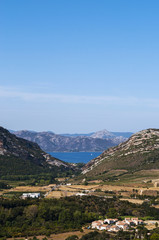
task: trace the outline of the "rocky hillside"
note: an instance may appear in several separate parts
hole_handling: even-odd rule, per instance
[[[12,134],[7,130],[1,127],[0,128],[0,176],[4,175],[5,174],[30,174],[39,173],[43,171],[50,171],[56,167],[56,168],[69,169],[73,167],[69,164],[65,163],[62,161],[53,157],[41,150],[38,144],[30,142],[30,141],[19,138]]]
[[[52,132],[38,132],[26,131],[22,130],[24,131],[18,131],[14,132],[15,135],[33,142],[36,142],[44,151],[49,152],[65,152],[63,151],[69,152],[74,151],[72,152],[88,151],[86,152],[93,151],[103,151],[108,148],[116,145],[126,140],[127,140],[127,138],[120,136],[116,136],[112,134],[105,130],[96,133],[90,134],[92,136],[66,136],[55,134]]]
[[[112,170],[126,170],[130,172],[134,172],[143,169],[159,169],[159,129],[148,129],[139,132],[131,136],[126,142],[122,143],[115,147],[110,148],[102,153],[99,157],[90,161],[89,163],[84,166],[83,170],[83,174],[90,176],[96,176],[101,175]]]

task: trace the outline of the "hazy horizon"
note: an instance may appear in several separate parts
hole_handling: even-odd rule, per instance
[[[106,130],[107,130],[107,131],[112,133],[113,132],[120,132],[118,133],[123,132],[123,131],[110,131],[107,129],[100,129],[90,132],[70,132],[72,133],[68,132],[64,132],[58,133],[52,130],[37,131],[32,129],[7,129],[10,131],[24,131],[39,132],[51,132],[57,134],[88,134],[101,131]],[[134,132],[128,131],[124,131],[126,133],[129,132],[133,133]]]

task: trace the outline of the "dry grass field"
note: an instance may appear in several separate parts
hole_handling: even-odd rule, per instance
[[[159,187],[154,187],[153,183],[152,185],[151,183],[151,187],[143,187],[135,186],[137,187],[132,186],[128,186],[111,184],[107,184],[99,183],[98,181],[98,184],[78,185],[77,184],[73,185],[61,185],[57,186],[54,184],[49,185],[45,186],[18,186],[8,190],[0,191],[0,195],[12,192],[12,193],[29,192],[39,192],[48,193],[47,195],[46,193],[46,198],[58,198],[62,197],[75,195],[78,193],[83,193],[85,192],[91,194],[100,195],[104,196],[104,194],[106,195],[115,194],[120,195],[125,199],[134,203],[139,203],[141,205],[142,201],[134,199],[130,199],[130,196],[133,192],[135,188],[139,195],[141,191],[148,190],[152,190],[156,191],[157,189],[159,192]],[[154,170],[150,173],[151,176],[152,172],[159,175],[159,171]],[[145,171],[141,171],[141,175],[145,175]],[[52,191],[53,186],[54,187],[54,191]],[[95,190],[99,190],[98,192]]]
[[[158,209],[159,209],[159,205],[153,205],[153,207],[157,208]]]
[[[101,180],[93,180],[88,182],[90,183],[88,184],[99,184],[104,182]]]
[[[6,192],[8,192],[8,190],[2,190],[4,191],[0,191],[0,197],[2,195]]]
[[[53,191],[49,192],[49,194],[45,197],[48,198],[58,198],[72,196],[76,194],[77,192],[63,191]]]
[[[145,201],[138,199],[132,199],[124,198],[119,199],[122,201],[128,201],[132,203],[139,204],[141,204]]]
[[[159,221],[157,220],[148,220],[144,222],[146,225],[145,227],[149,230],[151,230],[157,227],[155,225],[157,221],[158,225],[159,225]]]
[[[50,190],[51,190],[52,187],[56,185],[52,184],[51,185],[45,186],[20,186],[13,188],[7,191],[10,192],[46,192]]]
[[[61,185],[59,189],[63,191],[72,191],[77,192],[80,190],[78,189],[73,186],[68,186],[62,185],[62,187]]]
[[[69,188],[80,189],[85,190],[89,190],[98,188],[100,185],[98,184],[99,185],[95,185],[91,184],[93,185],[73,185],[69,186]]]
[[[82,193],[86,191],[90,191],[91,192],[90,194],[102,195],[101,194],[103,191],[102,197],[105,191],[112,192],[114,192],[121,195],[125,197],[129,197],[132,193],[133,189],[132,187],[116,186],[108,185],[102,185],[96,184],[98,185],[93,184],[95,185],[86,185],[88,186],[82,185],[74,185],[68,186],[64,185],[58,186],[58,188],[54,191],[49,192],[49,193],[47,196],[47,198],[58,198],[67,196],[71,196],[76,194],[78,193]],[[94,192],[94,193],[91,191],[95,191],[100,188],[101,192]],[[135,188],[139,191],[145,188]]]
[[[110,185],[101,185],[100,188],[102,191],[132,191],[132,187],[118,186],[112,185],[114,186]]]

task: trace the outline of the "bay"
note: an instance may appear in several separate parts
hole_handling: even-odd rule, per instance
[[[56,158],[57,158],[66,162],[73,163],[86,163],[100,155],[103,152],[49,152],[49,154]]]

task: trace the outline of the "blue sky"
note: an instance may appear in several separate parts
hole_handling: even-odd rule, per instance
[[[131,131],[135,132],[150,127],[159,128],[159,13],[159,1],[155,0],[150,1],[144,0],[99,0],[23,0],[0,0],[0,106],[1,112],[0,125],[13,130],[27,129],[39,131],[45,131],[49,130],[59,133],[89,132],[104,129],[112,131]]]

